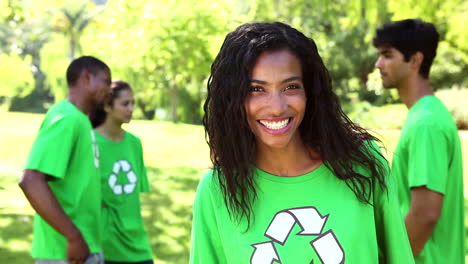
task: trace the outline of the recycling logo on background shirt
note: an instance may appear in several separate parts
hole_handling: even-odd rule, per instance
[[[319,236],[310,241],[311,246],[315,251],[323,264],[339,264],[344,263],[344,252],[335,235],[332,230],[322,233],[324,227],[329,215],[322,217],[315,207],[298,207],[279,211],[273,218],[265,233],[265,237],[269,238],[270,241],[253,244],[251,245],[255,248],[252,254],[250,264],[271,264],[275,262],[281,263],[280,257],[275,247],[274,242],[284,245],[296,223],[300,226],[301,230],[297,235],[313,236]]]
[[[114,163],[113,168],[113,173],[109,177],[108,183],[110,187],[116,195],[120,195],[124,193],[129,194],[133,193],[135,189],[137,181],[137,177],[131,168],[130,163],[126,160],[119,160]],[[117,176],[120,173],[125,173],[126,177],[128,180],[128,184],[117,184],[118,179]]]

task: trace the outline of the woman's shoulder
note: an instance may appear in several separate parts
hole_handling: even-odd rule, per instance
[[[125,136],[127,140],[134,142],[139,142],[137,143],[141,144],[141,139],[136,135],[126,130],[125,131]]]
[[[217,172],[213,169],[210,169],[206,171],[206,173],[201,178],[198,185],[197,190],[197,196],[199,200],[206,200],[204,199],[215,200],[222,199],[221,191],[218,180],[216,176]]]
[[[367,157],[375,162],[376,167],[379,171],[379,173],[384,174],[388,174],[389,167],[388,162],[382,152],[382,148],[385,151],[384,147],[374,140],[364,140],[362,146],[362,150]],[[353,165],[356,172],[357,172],[365,176],[370,176],[370,169],[368,163],[360,163],[358,162]]]
[[[386,163],[386,160],[382,152],[382,149],[385,150],[385,147],[374,140],[364,140],[363,146],[369,153],[371,155],[376,158],[380,161],[385,161]]]
[[[216,169],[210,168],[205,173],[200,180],[198,187],[198,191],[204,191],[212,193],[216,193],[220,194],[221,190],[220,184],[218,176],[217,176],[219,172]]]
[[[204,189],[208,188],[212,188],[213,183],[216,182],[215,179],[215,175],[216,173],[214,169],[208,169],[205,173],[200,180],[198,188],[204,188]]]

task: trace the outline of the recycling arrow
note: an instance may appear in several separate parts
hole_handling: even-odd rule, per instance
[[[276,261],[280,263],[280,260],[275,248],[273,244],[273,242],[269,241],[252,245],[255,249],[251,258],[250,264],[271,264]]]
[[[131,168],[131,166],[129,162],[125,160],[119,160],[121,161],[116,161],[113,166],[113,172],[114,173],[109,176],[108,183],[112,190],[113,190],[114,194],[119,195],[125,192],[127,194],[133,193],[135,189],[137,181],[137,177]],[[126,185],[117,184],[118,179],[117,176],[121,170],[126,173],[126,176],[129,182],[130,183],[124,184]]]
[[[251,264],[271,264],[275,262],[281,263],[280,258],[276,250],[274,242],[284,245],[293,228],[296,223],[300,226],[301,230],[297,235],[317,236],[319,237],[310,242],[315,251],[323,264],[340,264],[344,263],[345,253],[332,230],[330,230],[322,234],[324,227],[329,215],[322,216],[315,207],[301,207],[283,210],[276,213],[266,231],[264,236],[274,240],[251,245],[255,248],[251,258]]]
[[[332,231],[328,231],[322,235],[318,238],[312,241],[311,243],[320,259],[322,263],[331,264],[339,264],[344,263],[344,252],[337,240],[333,232]]]
[[[297,221],[302,231],[297,234],[300,235],[320,235],[329,215],[322,217],[315,207],[303,207],[301,208],[296,208],[284,210],[279,212],[275,215],[273,220],[267,230],[265,236],[270,238],[275,241],[283,245]]]

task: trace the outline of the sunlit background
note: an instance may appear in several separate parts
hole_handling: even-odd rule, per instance
[[[17,185],[30,147],[45,112],[52,104],[65,98],[67,93],[65,70],[72,59],[84,55],[93,55],[105,61],[111,68],[113,78],[127,81],[134,87],[137,106],[134,114],[135,120],[125,128],[142,138],[152,192],[143,196],[143,212],[156,263],[187,263],[190,244],[191,206],[198,181],[210,165],[201,120],[210,66],[226,34],[244,22],[263,21],[281,21],[296,27],[316,42],[320,53],[333,78],[333,84],[345,111],[354,121],[375,132],[385,142],[387,159],[391,159],[407,111],[394,90],[384,90],[374,66],[377,54],[371,43],[376,28],[385,22],[408,18],[419,18],[435,24],[441,36],[437,55],[430,76],[432,86],[451,112],[460,130],[464,154],[465,182],[468,178],[468,88],[468,1],[400,0],[336,0],[240,0],[236,1],[180,0],[151,1],[145,0],[96,0],[92,1],[24,0],[0,0],[0,263],[24,264],[33,262],[29,255],[32,236],[32,210]]]

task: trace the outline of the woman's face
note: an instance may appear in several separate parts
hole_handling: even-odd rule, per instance
[[[250,76],[251,80],[251,86],[249,94],[245,101],[245,106],[248,123],[256,139],[257,146],[278,149],[285,148],[295,142],[300,142],[300,135],[298,129],[302,121],[304,115],[306,104],[306,95],[303,83],[302,71],[300,61],[293,53],[286,49],[282,50],[262,53],[258,58]]]
[[[111,106],[107,106],[105,109],[107,113],[107,118],[108,118],[120,124],[125,123],[129,123],[131,119],[134,108],[134,99],[133,92],[129,89],[120,90],[118,96],[114,100]]]

